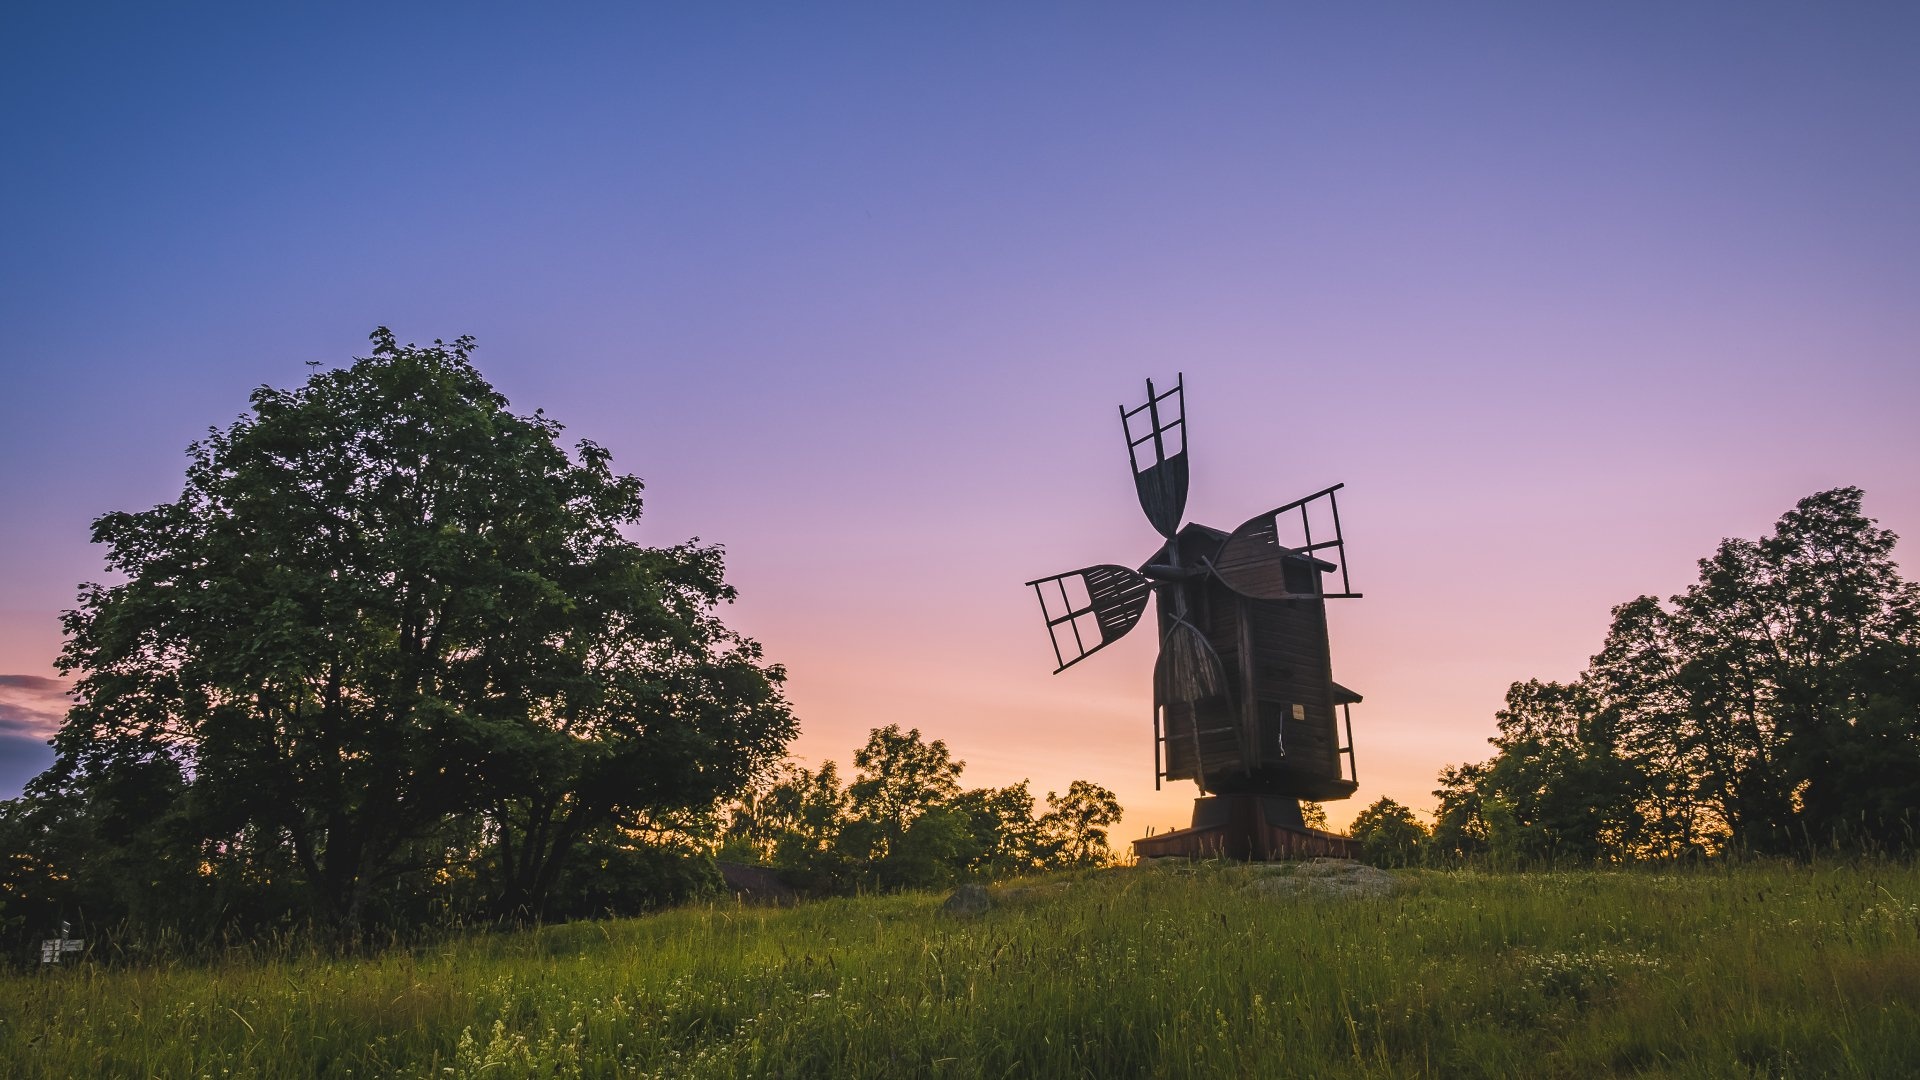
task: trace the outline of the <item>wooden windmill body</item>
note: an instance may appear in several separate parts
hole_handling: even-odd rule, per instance
[[[1352,853],[1353,841],[1304,826],[1299,802],[1347,799],[1357,787],[1348,706],[1361,698],[1332,680],[1325,601],[1358,595],[1349,589],[1336,495],[1339,484],[1262,514],[1229,533],[1195,523],[1181,526],[1187,483],[1183,381],[1158,396],[1149,381],[1147,405],[1121,412],[1142,509],[1165,542],[1138,570],[1107,563],[1029,582],[1039,596],[1061,671],[1126,633],[1139,621],[1149,595],[1155,596],[1160,646],[1153,682],[1156,780],[1193,780],[1201,790],[1191,827],[1134,841],[1138,856],[1207,855],[1259,859]]]

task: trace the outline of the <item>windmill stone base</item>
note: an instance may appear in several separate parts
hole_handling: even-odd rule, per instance
[[[1134,840],[1133,850],[1136,857],[1228,858],[1237,860],[1268,861],[1319,857],[1358,858],[1361,844],[1354,839],[1306,827],[1297,799],[1253,794],[1213,795],[1196,799],[1191,827]]]

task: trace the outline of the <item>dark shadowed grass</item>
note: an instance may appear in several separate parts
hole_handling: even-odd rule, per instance
[[[0,1060],[13,1075],[478,1077],[749,1076],[1897,1076],[1920,1075],[1920,873],[1907,865],[1871,864],[1561,873],[1404,872],[1401,891],[1384,900],[1310,901],[1249,889],[1257,869],[1212,865],[1165,866],[1050,879],[1063,887],[1030,889],[967,921],[942,917],[935,894],[829,901],[783,910],[718,906],[466,940],[348,962],[293,956],[210,967],[69,970],[0,982]]]

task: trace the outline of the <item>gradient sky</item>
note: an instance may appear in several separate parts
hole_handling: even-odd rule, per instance
[[[1356,589],[1332,614],[1335,678],[1367,695],[1355,712],[1361,791],[1333,820],[1385,794],[1425,810],[1442,764],[1486,757],[1493,712],[1513,679],[1573,677],[1599,645],[1613,603],[1683,589],[1720,537],[1761,535],[1800,496],[1859,484],[1870,514],[1908,538],[1920,533],[1920,9],[1912,5],[1099,5],[475,5],[21,5],[0,26],[0,798],[46,761],[60,612],[102,568],[89,520],[177,497],[190,440],[241,413],[252,386],[300,382],[310,361],[346,363],[381,323],[407,341],[475,334],[478,366],[524,413],[540,406],[649,484],[643,542],[723,542],[742,598],[728,617],[789,667],[804,759],[847,758],[871,727],[897,721],[948,741],[975,785],[1031,778],[1038,793],[1084,777],[1116,789],[1129,810],[1120,837],[1185,823],[1191,785],[1153,792],[1148,698],[1153,640],[1139,633],[1057,678],[1026,578],[1098,562],[1139,563],[1156,545],[1132,495],[1115,405],[1138,403],[1144,378],[1187,373],[1194,478],[1189,517],[1221,527],[1339,480]]]

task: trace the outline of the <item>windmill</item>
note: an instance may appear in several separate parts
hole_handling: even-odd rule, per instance
[[[1120,409],[1136,491],[1145,516],[1164,542],[1136,568],[1104,563],[1026,582],[1038,595],[1060,673],[1131,631],[1155,596],[1160,647],[1152,678],[1156,782],[1193,779],[1201,790],[1191,827],[1134,841],[1140,856],[1212,854],[1261,859],[1303,855],[1352,854],[1353,841],[1305,827],[1299,802],[1345,799],[1357,789],[1349,708],[1361,696],[1332,681],[1325,601],[1361,596],[1350,589],[1335,485],[1256,516],[1228,533],[1195,522],[1182,525],[1189,480],[1183,375],[1172,389],[1158,393],[1149,379],[1145,405]]]

